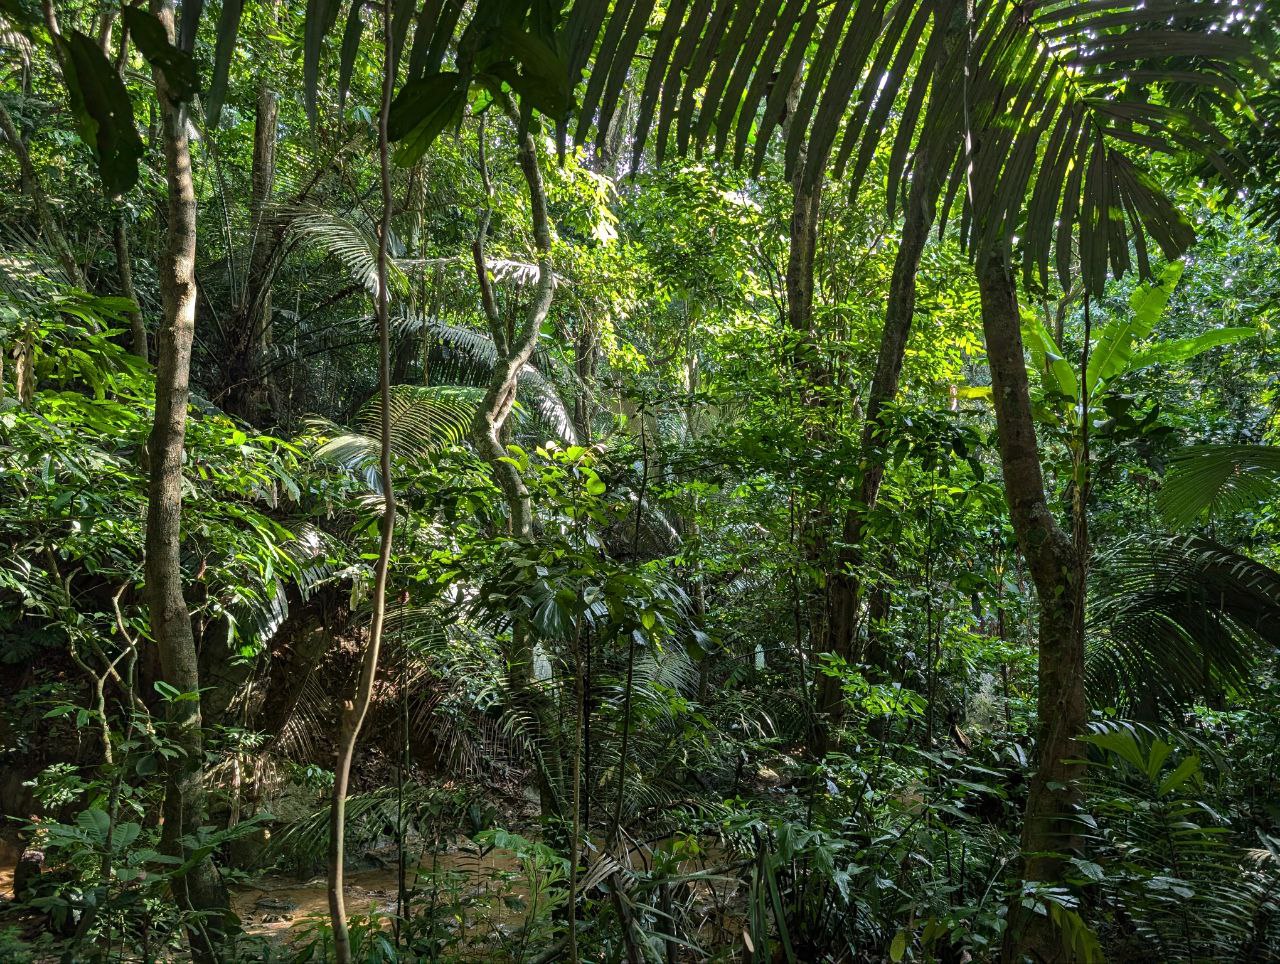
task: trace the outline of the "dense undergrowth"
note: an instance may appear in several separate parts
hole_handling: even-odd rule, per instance
[[[0,962],[105,961],[937,962],[1280,961],[1280,390],[1274,341],[1280,298],[1271,4],[1131,0],[1049,3],[775,0],[171,3],[0,2]]]

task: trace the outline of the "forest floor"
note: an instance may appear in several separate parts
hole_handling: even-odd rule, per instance
[[[462,838],[440,850],[408,858],[403,883],[411,898],[410,917],[424,914],[447,931],[441,937],[451,949],[450,956],[460,960],[499,960],[535,933],[547,931],[557,900],[547,903],[547,878],[525,864],[510,849],[481,848]],[[279,949],[297,949],[316,940],[329,925],[327,882],[323,874],[306,879],[268,872],[260,876],[245,876],[231,887],[231,906],[247,936]],[[712,946],[735,941],[743,926],[742,894],[733,875],[724,873],[734,861],[714,844],[676,862],[687,881],[678,893],[700,910],[699,939]],[[390,934],[398,908],[400,873],[395,848],[365,853],[361,858],[382,866],[349,870],[346,876],[346,905],[354,926]],[[21,851],[0,838],[0,911],[13,897],[14,875]],[[40,914],[24,913],[17,917],[0,914],[0,926],[13,925],[29,941],[48,928],[48,921]],[[649,864],[654,850],[639,846],[620,858],[638,869]],[[32,960],[57,960],[57,954]]]
[[[508,930],[520,925],[529,894],[517,858],[508,851],[493,849],[484,854],[459,848],[450,848],[442,852],[424,855],[418,864],[408,863],[404,884],[418,903],[435,880],[441,901],[464,903],[472,913],[464,916],[464,925],[479,936],[492,929]],[[285,944],[306,939],[317,925],[328,923],[327,880],[322,874],[307,881],[271,874],[232,889],[232,906],[247,934]],[[392,853],[385,868],[350,871],[346,874],[346,906],[349,914],[391,919],[396,914],[400,875]]]

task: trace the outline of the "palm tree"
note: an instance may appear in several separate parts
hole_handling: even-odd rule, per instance
[[[1032,783],[1024,839],[1028,880],[1055,880],[1059,861],[1041,856],[1069,839],[1059,819],[1072,805],[1070,759],[1083,723],[1083,639],[1087,530],[1062,531],[1046,500],[1027,386],[1014,268],[1020,257],[1024,284],[1047,285],[1051,260],[1064,289],[1075,274],[1095,297],[1109,277],[1132,269],[1150,276],[1149,238],[1171,259],[1194,240],[1191,226],[1132,154],[1194,154],[1225,175],[1235,160],[1219,130],[1221,117],[1234,115],[1250,51],[1233,6],[1180,0],[968,0],[962,8],[942,0],[895,4],[885,0],[671,0],[660,10],[655,0],[576,0],[565,16],[556,0],[480,0],[474,7],[426,0],[420,9],[401,4],[387,31],[394,71],[406,49],[408,78],[389,109],[400,161],[414,162],[461,113],[473,82],[517,97],[522,135],[540,115],[555,124],[561,144],[591,137],[603,147],[625,87],[640,86],[632,155],[638,167],[652,135],[654,158],[706,153],[760,169],[780,128],[788,175],[810,189],[832,170],[856,190],[881,144],[889,148],[887,203],[892,207],[906,184],[940,178],[940,224],[954,214],[977,267],[1010,515],[1040,595],[1041,686],[1038,776]],[[105,95],[72,98],[112,186],[127,188],[136,176],[137,140],[118,75],[100,76],[91,57],[66,74],[71,87],[95,83]],[[305,98],[314,117],[319,111],[319,72],[326,37],[342,17],[338,0],[309,2],[304,53]],[[1007,954],[1057,960],[1066,955],[1046,916],[1017,913]],[[220,24],[216,76],[234,48],[237,5],[227,4]],[[198,1],[184,6],[181,36],[188,48],[202,9]],[[348,78],[359,43],[342,45],[340,72]],[[353,0],[346,23],[359,22],[362,0]],[[453,70],[441,70],[452,49]]]

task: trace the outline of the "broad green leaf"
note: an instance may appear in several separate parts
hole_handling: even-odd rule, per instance
[[[459,116],[466,102],[467,86],[457,72],[446,72],[428,76],[408,82],[392,102],[388,122],[389,139],[400,144],[395,155],[396,164],[409,167],[423,156],[442,131]]]
[[[1210,330],[1195,336],[1164,341],[1133,355],[1125,371],[1133,372],[1158,364],[1176,364],[1190,359],[1212,348],[1235,343],[1256,335],[1256,329],[1244,327],[1235,327]]]
[[[102,809],[94,807],[80,812],[77,816],[76,823],[95,843],[104,844],[111,821],[109,815]]]
[[[121,78],[95,41],[76,30],[55,39],[62,64],[73,111],[81,137],[93,153],[105,188],[110,195],[124,194],[137,182],[139,163],[144,147],[135,127],[131,100]]]
[[[1159,796],[1165,796],[1177,790],[1190,779],[1198,775],[1200,771],[1200,760],[1198,756],[1192,755],[1185,758],[1178,767],[1164,778],[1159,784],[1158,791]]]
[[[1105,329],[1092,348],[1087,368],[1086,384],[1092,397],[1100,385],[1131,369],[1130,361],[1136,344],[1151,334],[1163,313],[1183,271],[1183,263],[1175,261],[1166,266],[1159,281],[1152,285],[1139,285],[1130,296],[1131,315],[1128,319],[1114,322]]]
[[[196,67],[191,54],[174,47],[169,41],[165,27],[155,15],[134,7],[125,7],[123,15],[132,39],[148,62],[162,73],[172,99],[178,102],[187,102],[196,94],[198,87]]]
[[[1111,730],[1085,735],[1083,739],[1105,750],[1113,752],[1139,770],[1145,772],[1147,762],[1136,740],[1131,732],[1127,730]]]
[[[895,964],[903,960],[906,951],[908,935],[906,931],[900,929],[895,935],[890,945],[889,954],[891,960]]]
[[[1052,335],[1047,329],[1039,315],[1030,309],[1024,308],[1022,312],[1023,330],[1034,362],[1046,379],[1046,388],[1073,400],[1079,400],[1079,385],[1075,370],[1063,355]]]
[[[553,46],[544,40],[513,25],[505,26],[496,49],[514,55],[515,64],[505,59],[487,66],[487,71],[503,80],[519,94],[522,101],[545,115],[558,119],[566,117],[572,105],[572,92],[567,61]]]

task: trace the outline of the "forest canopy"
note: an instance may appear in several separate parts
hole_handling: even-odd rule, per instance
[[[1280,961],[1280,365],[1271,349],[1280,310],[1280,148],[1273,4],[1213,0],[169,0],[0,0],[0,959],[88,961],[1133,962]]]

